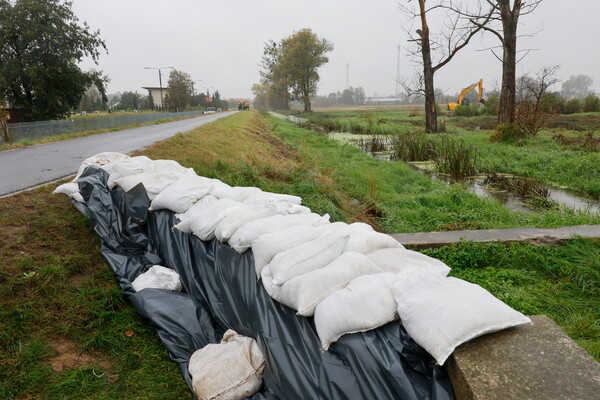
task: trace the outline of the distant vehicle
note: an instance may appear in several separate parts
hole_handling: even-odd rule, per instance
[[[81,111],[80,114],[80,116],[86,116],[87,114],[87,112],[85,111]]]
[[[204,112],[205,113],[214,113],[216,112],[216,108],[214,107],[207,107]]]

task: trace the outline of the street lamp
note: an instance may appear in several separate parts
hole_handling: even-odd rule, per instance
[[[163,107],[163,94],[162,81],[161,70],[164,69],[174,69],[173,65],[168,67],[146,67],[143,69],[154,69],[158,70],[159,74],[160,95],[161,99],[161,111]]]

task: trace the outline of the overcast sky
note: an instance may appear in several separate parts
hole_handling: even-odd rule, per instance
[[[396,0],[170,0],[73,0],[73,10],[80,20],[99,30],[108,47],[108,54],[103,54],[96,68],[104,71],[110,78],[108,93],[129,90],[144,93],[143,86],[158,86],[158,71],[143,68],[173,66],[190,74],[196,82],[196,90],[218,89],[224,97],[252,97],[251,86],[259,81],[258,67],[264,43],[270,39],[279,40],[302,28],[310,28],[319,36],[333,42],[335,50],[329,54],[330,62],[320,70],[319,95],[342,90],[346,87],[348,63],[350,86],[364,88],[368,96],[386,96],[395,94],[398,52],[400,46],[399,72],[402,80],[413,76],[416,67],[408,56],[409,39],[403,28],[408,26],[406,16],[400,11]],[[533,72],[546,65],[560,64],[558,77],[563,80],[572,75],[584,74],[594,78],[594,90],[600,93],[600,21],[600,2],[596,0],[578,0],[571,2],[544,0],[535,13],[521,18],[519,29],[521,35],[537,33],[532,37],[526,36],[519,39],[519,49],[535,49],[517,65],[518,74]],[[436,74],[435,87],[452,94],[483,77],[485,89],[497,88],[501,79],[501,65],[491,52],[481,50],[499,44],[493,36],[485,35],[476,39]],[[85,70],[94,67],[93,63],[85,60],[81,65]],[[165,87],[168,70],[162,75]]]

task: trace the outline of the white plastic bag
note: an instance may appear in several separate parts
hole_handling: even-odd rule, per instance
[[[342,254],[329,264],[322,268],[296,277],[290,280],[283,285],[281,287],[278,301],[297,311],[299,315],[308,316],[312,316],[317,305],[324,299],[336,291],[347,286],[350,281],[360,276],[377,273],[381,273],[385,272],[363,254],[352,252],[348,252]]]
[[[220,344],[209,344],[193,353],[189,361],[188,370],[192,379],[193,390],[199,400],[240,400],[250,397],[258,391],[262,384],[262,375],[265,365],[265,360],[256,341],[249,337],[245,337],[232,330],[226,331]]]
[[[159,265],[155,265],[150,268],[146,272],[139,275],[132,283],[132,287],[136,292],[146,288],[152,288],[165,289],[175,291],[181,291],[182,287],[179,274],[173,270]]]
[[[312,226],[321,225],[329,223],[329,215],[321,216],[314,213],[308,214],[276,215],[254,220],[246,223],[239,227],[229,240],[229,245],[239,253],[246,251],[252,244],[256,240],[262,235],[287,229],[294,226],[301,225]],[[269,237],[269,239],[278,240],[281,236]]]
[[[314,320],[317,332],[324,350],[328,349],[331,344],[339,339],[342,335],[374,329],[394,320],[397,319],[397,306],[393,294],[393,284],[397,274],[385,273],[383,274],[371,274],[358,277],[353,280],[344,288],[336,291],[319,303],[316,307],[314,315]]]
[[[398,272],[421,271],[423,270],[443,276],[447,276],[451,268],[441,261],[418,252],[401,248],[384,248],[368,254],[367,255],[372,261],[388,272]]]
[[[214,187],[211,179],[198,176],[192,172],[183,175],[178,179],[159,193],[154,199],[151,204],[149,210],[153,211],[161,209],[168,209],[176,213],[183,213],[189,209],[192,205],[207,194]]]
[[[342,253],[348,241],[349,234],[344,230],[335,232],[329,231],[320,235],[317,239],[306,242],[282,252],[273,257],[267,268],[269,268],[274,284],[281,285],[295,277],[315,270],[323,267],[331,262]]]
[[[398,312],[404,327],[413,340],[426,350],[442,365],[457,346],[478,336],[488,333],[531,322],[529,318],[508,306],[481,287],[453,277],[446,277],[425,273],[412,273],[397,279],[394,286],[394,293],[398,306]]]

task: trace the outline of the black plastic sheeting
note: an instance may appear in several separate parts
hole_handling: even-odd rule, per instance
[[[139,314],[154,325],[172,360],[180,365],[184,378],[191,388],[191,378],[187,371],[187,363],[194,351],[210,343],[218,343],[226,330],[231,329],[243,335],[255,338],[266,360],[263,389],[251,399],[453,399],[453,390],[444,369],[435,365],[434,359],[414,342],[398,322],[392,322],[375,330],[342,336],[326,353],[321,350],[313,319],[295,315],[295,311],[273,300],[256,279],[252,251],[239,254],[230,247],[215,240],[206,242],[172,228],[177,221],[173,213],[166,210],[148,212],[149,200],[141,184],[126,193],[117,187],[111,191],[106,187],[108,174],[98,167],[88,167],[79,180],[80,191],[87,204],[75,203],[76,207],[88,218],[102,242],[101,252],[116,275],[120,285]],[[184,288],[181,293],[158,289],[146,289],[135,293],[130,283],[154,264],[170,267],[179,273]]]

